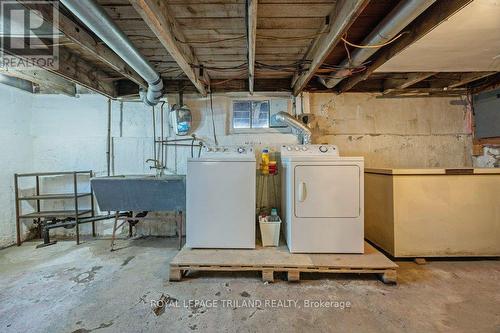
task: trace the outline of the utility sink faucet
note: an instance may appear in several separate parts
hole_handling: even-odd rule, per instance
[[[162,164],[159,160],[155,159],[148,159],[147,158],[146,163],[153,162],[153,165],[148,168],[152,169],[156,169],[156,175],[159,176],[163,176],[165,167]]]

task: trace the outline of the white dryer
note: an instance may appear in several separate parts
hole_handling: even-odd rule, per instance
[[[289,145],[281,147],[282,185],[282,212],[285,226],[284,231],[289,250],[293,253],[364,253],[364,157],[340,157],[337,146],[331,145]]]
[[[201,157],[188,159],[186,183],[186,246],[193,248],[255,248],[255,232],[256,218],[255,214],[256,198],[256,158],[252,148],[244,145],[239,147],[222,147],[204,148]]]

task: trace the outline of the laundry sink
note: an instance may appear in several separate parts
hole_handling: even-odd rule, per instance
[[[92,178],[91,183],[97,202],[101,211],[164,211],[185,210],[186,193],[185,176],[179,175],[165,175],[161,176],[149,175],[119,175],[115,176],[101,177]]]

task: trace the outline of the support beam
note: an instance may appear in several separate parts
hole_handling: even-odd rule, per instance
[[[463,88],[457,88],[445,90],[441,88],[408,88],[406,89],[402,89],[394,90],[387,94],[383,94],[380,98],[402,97],[425,96],[459,96],[467,94],[467,89]]]
[[[254,90],[255,60],[256,37],[257,23],[257,10],[258,0],[249,0],[247,10],[247,30],[248,52],[248,68],[249,86],[249,90],[250,94],[253,94]]]
[[[49,69],[50,72],[61,76],[70,81],[111,98],[116,98],[116,91],[114,83],[107,74],[95,68],[93,64],[90,64],[82,59],[80,56],[70,52],[66,49],[60,48],[59,52],[60,58],[60,64],[58,70]]]
[[[2,84],[23,90],[30,93],[35,93],[37,89],[36,90],[37,87],[31,82],[27,80],[3,74],[5,73],[1,71],[0,72],[0,84]]]
[[[205,83],[209,85],[209,79],[205,72],[200,67],[200,71],[193,69],[200,65],[191,48],[187,45],[178,41],[187,41],[175,19],[172,15],[165,1],[151,0],[130,0],[130,2],[141,17],[155,34],[162,44],[200,93],[204,96],[207,94]],[[204,77],[206,82],[201,82]]]
[[[297,77],[293,85],[293,94],[296,96],[302,91],[318,69],[337,44],[369,2],[369,0],[339,0],[329,17],[330,27],[329,25],[328,33],[321,36],[315,41],[313,47],[310,49],[305,58],[312,61],[307,71],[303,72],[300,76]]]
[[[395,90],[408,88],[409,87],[430,77],[437,73],[431,72],[427,72],[425,73],[409,73],[406,79],[386,79],[384,83],[384,94],[387,94]]]
[[[467,84],[484,78],[492,75],[497,73],[499,72],[474,72],[470,73],[462,73],[458,81],[452,84],[448,85],[448,89],[456,88]]]
[[[260,78],[256,77],[254,81],[254,92],[291,92],[291,78]],[[249,92],[248,80],[247,78],[230,80],[224,79],[212,79],[212,93],[241,92]],[[198,92],[188,79],[178,80],[173,80],[165,79],[165,91],[167,94],[174,93],[178,93],[181,91],[185,94],[190,94]],[[132,96],[138,94],[137,87],[133,87],[130,83],[130,81],[121,80],[117,82],[118,97]]]
[[[4,74],[8,76],[29,81],[34,83],[40,86],[41,92],[46,91],[46,88],[48,88],[56,93],[61,93],[70,96],[76,96],[76,88],[75,84],[70,82],[63,78],[46,70],[40,69],[25,69],[21,70],[11,69],[0,69],[0,73]]]
[[[421,15],[405,29],[407,33],[389,46],[383,48],[375,54],[374,59],[363,73],[358,74],[347,79],[340,83],[339,88],[339,92],[346,92],[362,81],[366,80],[374,71],[385,63],[390,59],[424,36],[441,23],[470,3],[473,0],[456,0],[452,1],[437,1],[425,12]]]
[[[58,22],[59,31],[65,35],[70,40],[92,56],[104,63],[124,77],[129,79],[142,87],[147,88],[147,84],[142,77],[138,74],[122,59],[108,47],[97,40],[81,25],[74,22],[62,13],[59,13]],[[50,8],[44,4],[40,4],[40,2],[20,1],[26,7],[35,11],[45,22],[52,24],[53,17]]]
[[[116,98],[116,90],[113,80],[106,74],[84,60],[78,55],[71,52],[67,49],[63,47],[59,47],[59,66],[55,68],[51,67],[46,68],[40,67],[52,73],[60,76],[72,82],[111,98]],[[16,57],[35,66],[30,59],[28,55],[19,56],[13,50],[3,49],[0,51],[12,56]]]
[[[483,83],[472,88],[472,92],[473,94],[485,91],[489,91],[500,88],[500,72],[497,72],[497,73],[487,78],[486,82]]]

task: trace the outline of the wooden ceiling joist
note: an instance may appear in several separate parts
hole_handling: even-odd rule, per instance
[[[74,83],[72,83],[57,75],[42,69],[25,69],[21,70],[11,69],[1,69],[0,73],[13,77],[29,81],[38,85],[44,88],[49,88],[57,92],[70,96],[76,96],[76,87]]]
[[[330,27],[326,30],[328,33],[319,36],[305,57],[305,59],[311,60],[308,70],[297,76],[293,85],[293,94],[298,95],[305,87],[330,53],[340,40],[342,36],[346,33],[354,21],[369,2],[369,0],[339,0],[329,17]]]
[[[470,3],[473,0],[455,0],[453,1],[436,1],[431,7],[408,26],[404,31],[408,32],[392,44],[383,48],[375,54],[374,58],[364,72],[353,76],[343,81],[339,85],[339,92],[345,92],[351,89],[360,82],[365,80],[377,69],[393,57],[424,36],[448,18]]]
[[[497,73],[499,72],[475,72],[471,73],[465,73],[461,75],[459,80],[458,81],[451,84],[446,87],[449,89],[456,88],[467,84],[484,78],[492,75]]]
[[[260,78],[256,77],[254,81],[254,92],[274,92],[278,91],[283,92],[290,92],[290,78]],[[245,77],[241,79],[233,79],[229,80],[225,79],[212,79],[212,93],[238,92],[248,92],[248,81]],[[166,79],[165,84],[167,93],[178,93],[180,90],[187,94],[190,93],[196,93],[196,88],[187,80],[170,80]],[[123,88],[123,84],[120,81],[119,88]],[[122,90],[122,94],[126,92]]]
[[[191,48],[187,45],[181,43],[186,41],[185,37],[164,1],[146,0],[130,0],[130,2],[142,18],[148,25],[155,34],[162,44],[200,93],[204,96],[208,93],[204,84],[210,85],[206,71],[201,70],[197,70],[199,63]]]
[[[74,22],[62,13],[59,13],[58,22],[58,28],[68,39],[97,59],[98,59],[107,65],[122,76],[129,79],[142,87],[147,87],[147,84],[140,75],[135,72],[129,65],[108,47],[96,40],[93,36],[88,33],[84,27]],[[54,24],[53,20],[53,16],[49,7],[39,2],[32,2],[28,1],[22,3],[26,7],[36,11],[35,13],[39,14],[44,21],[50,24]]]
[[[248,56],[248,69],[249,91],[252,95],[254,91],[255,62],[256,37],[257,25],[257,6],[258,0],[249,0],[247,10],[247,26]]]
[[[114,83],[115,78],[111,78],[92,64],[83,59],[78,55],[69,51],[67,48],[61,47],[59,49],[59,65],[51,67],[41,67],[49,72],[62,77],[76,84],[78,84],[86,88],[102,94],[110,98],[116,98],[116,91]],[[29,63],[34,67],[38,66],[33,61],[31,56],[26,54],[22,55],[17,54],[11,50],[2,49],[3,52],[7,54],[18,58],[27,63]]]
[[[427,72],[423,73],[409,73],[406,79],[389,79],[385,80],[384,85],[384,94],[392,93],[392,91],[404,89],[409,87],[430,77],[436,74],[432,72]]]
[[[82,60],[79,56],[74,54],[63,48],[60,48],[59,52],[60,60],[60,66],[56,69],[47,69],[53,73],[59,75],[69,80],[86,88],[102,94],[109,98],[113,98],[117,97],[116,91],[113,79],[101,71],[95,68],[94,65]]]
[[[457,88],[446,90],[439,88],[408,88],[404,89],[396,89],[387,94],[381,95],[388,98],[393,97],[397,97],[426,96],[459,96],[464,95],[468,92],[466,88]]]

